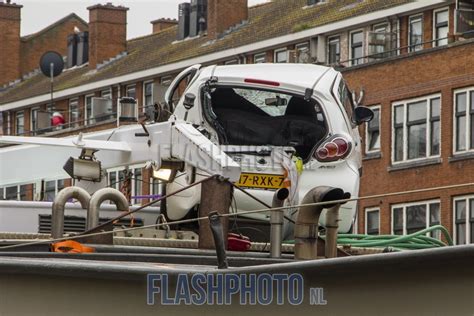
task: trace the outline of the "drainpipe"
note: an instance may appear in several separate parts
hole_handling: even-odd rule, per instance
[[[295,259],[300,260],[308,260],[317,259],[318,224],[320,215],[324,208],[331,208],[338,207],[341,205],[336,205],[323,205],[303,206],[299,208],[298,214],[295,226]],[[339,188],[324,186],[320,186],[314,188],[307,193],[301,202],[301,204],[307,204],[332,201],[347,198],[348,194]],[[332,244],[334,241],[328,241]]]
[[[271,226],[270,237],[270,256],[273,258],[280,258],[281,256],[282,233],[282,229],[284,217],[284,210],[272,210],[270,216],[270,222]],[[286,188],[282,188],[275,192],[272,203],[272,208],[278,208],[283,206],[284,202],[289,196],[289,190]]]
[[[52,238],[62,238],[64,233],[64,215],[65,205],[68,200],[72,198],[76,199],[80,202],[83,209],[87,209],[87,220],[89,220],[91,216],[91,212],[88,208],[91,197],[88,192],[81,188],[77,187],[67,187],[60,191],[55,198],[52,207]]]
[[[116,206],[118,211],[129,211],[129,205],[127,200],[123,194],[119,191],[115,189],[111,188],[104,188],[95,192],[92,197],[90,201],[89,214],[87,218],[87,229],[89,230],[98,226],[99,224],[99,214],[100,206],[104,201],[109,200],[113,202]]]

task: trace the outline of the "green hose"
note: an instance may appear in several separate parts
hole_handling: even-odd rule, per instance
[[[397,250],[411,250],[435,248],[437,247],[452,246],[453,242],[451,237],[445,227],[441,225],[437,225],[408,235],[374,235],[352,234],[338,234],[338,238],[337,241],[338,245],[346,245],[354,247],[367,248],[390,247]],[[435,238],[430,237],[425,235],[435,231],[441,231],[447,242],[447,244]],[[325,236],[321,236],[322,239],[325,239]]]

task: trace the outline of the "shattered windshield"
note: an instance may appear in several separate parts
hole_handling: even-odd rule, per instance
[[[212,110],[216,119],[213,123],[218,124],[218,130],[222,144],[232,145],[285,146],[291,146],[295,148],[298,155],[305,160],[309,157],[314,147],[323,139],[327,132],[324,116],[320,106],[315,100],[306,101],[302,96],[267,90],[231,87],[216,87],[211,90],[211,100]]]

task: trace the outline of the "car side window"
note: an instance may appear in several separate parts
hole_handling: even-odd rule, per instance
[[[345,83],[344,80],[341,80],[338,90],[339,97],[346,113],[347,117],[351,120],[353,113],[354,107],[353,103],[349,94],[350,92]]]

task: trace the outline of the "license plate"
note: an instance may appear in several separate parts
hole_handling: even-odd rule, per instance
[[[285,178],[283,175],[263,174],[245,173],[241,173],[239,181],[237,184],[240,187],[260,188],[271,189],[278,189],[283,187]]]

